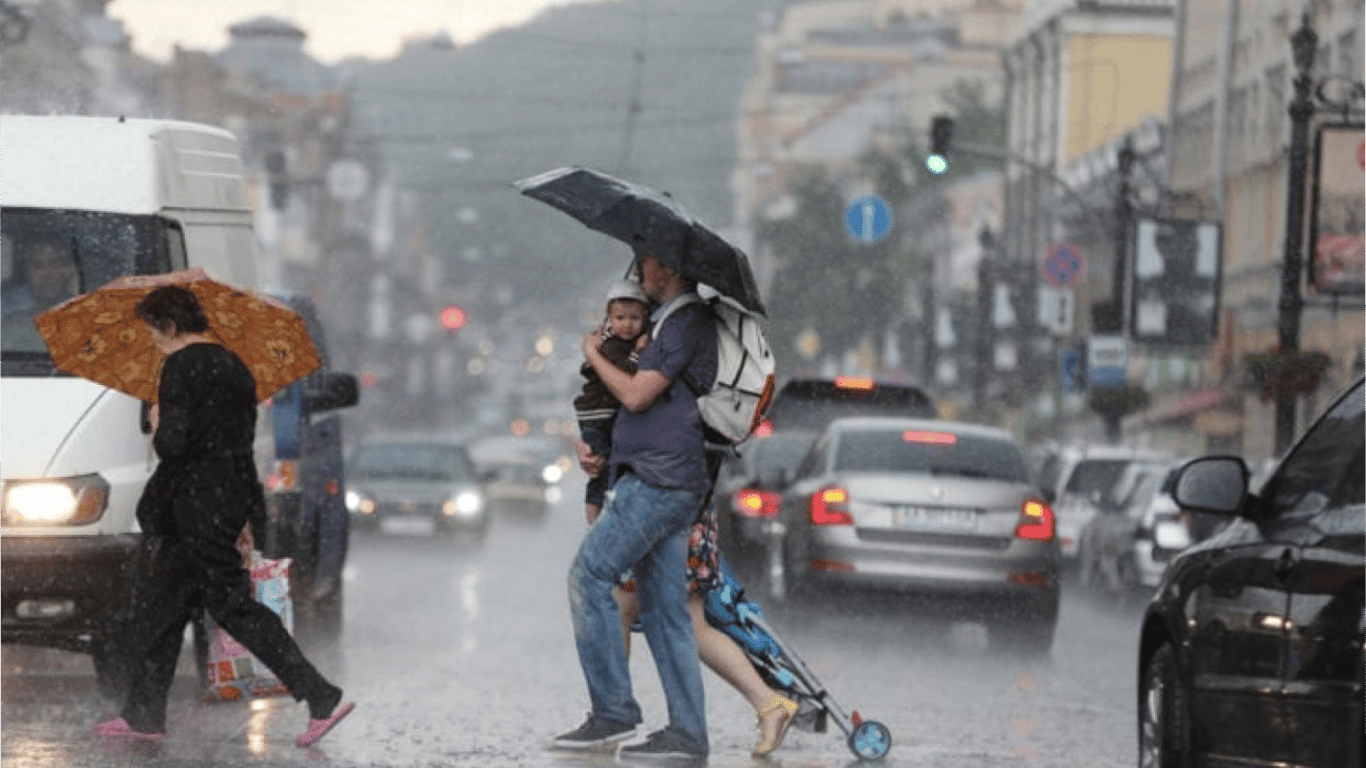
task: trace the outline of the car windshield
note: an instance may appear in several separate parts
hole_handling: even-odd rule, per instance
[[[835,453],[835,470],[847,472],[883,472],[918,473],[1023,482],[1027,482],[1027,470],[1023,458],[1014,445],[996,439],[948,433],[934,433],[929,439],[914,431],[880,429],[876,430],[851,430],[840,435]]]
[[[0,376],[52,375],[54,371],[48,350],[32,321],[36,314],[69,298],[94,289],[120,276],[164,272],[185,266],[179,231],[156,217],[40,209],[6,208],[0,218],[0,253],[3,265],[0,286],[0,311],[3,315],[3,331],[0,336],[3,359]]]
[[[1082,460],[1075,468],[1069,478],[1063,493],[1090,497],[1094,493],[1106,493],[1115,485],[1131,460],[1127,459],[1101,460],[1097,459]]]
[[[386,444],[362,447],[355,458],[350,471],[354,476],[371,478],[418,479],[444,481],[469,480],[473,478],[474,471],[465,452],[457,446],[410,444]]]

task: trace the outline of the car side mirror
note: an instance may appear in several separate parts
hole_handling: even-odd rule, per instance
[[[357,378],[351,373],[328,372],[321,377],[321,382],[307,388],[304,398],[305,411],[312,413],[354,406],[359,401],[359,388]]]
[[[1184,466],[1178,471],[1173,483],[1172,497],[1180,507],[1196,511],[1230,515],[1239,513],[1247,497],[1249,478],[1247,466],[1241,458],[1233,456],[1212,456],[1195,459]]]
[[[756,485],[761,488],[768,489],[779,489],[787,486],[787,469],[779,467],[761,471],[758,475]]]

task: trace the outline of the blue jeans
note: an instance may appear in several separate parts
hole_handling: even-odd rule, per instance
[[[619,574],[634,566],[645,634],[668,704],[670,728],[692,739],[701,750],[708,750],[703,685],[687,600],[686,565],[688,536],[703,499],[692,491],[651,487],[629,472],[614,484],[614,495],[584,538],[568,574],[569,601],[579,659],[587,683],[593,714],[633,726],[643,721],[633,694],[617,604],[610,593]]]

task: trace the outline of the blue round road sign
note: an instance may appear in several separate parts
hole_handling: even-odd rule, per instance
[[[1049,247],[1044,253],[1040,263],[1041,272],[1046,282],[1053,287],[1062,288],[1069,288],[1079,284],[1085,269],[1085,258],[1080,248],[1068,243],[1060,243]]]
[[[856,240],[863,243],[875,243],[881,241],[889,234],[892,223],[891,210],[886,201],[878,196],[866,196],[853,201],[846,209],[844,219],[846,230]]]

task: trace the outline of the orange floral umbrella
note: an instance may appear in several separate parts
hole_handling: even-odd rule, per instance
[[[153,345],[147,326],[132,313],[137,303],[155,288],[172,284],[183,285],[195,293],[203,306],[211,328],[207,334],[241,357],[256,380],[258,401],[265,400],[284,387],[320,367],[321,360],[301,316],[278,300],[213,279],[200,268],[164,274],[122,277],[88,293],[73,298],[33,318],[58,368],[149,402],[156,402],[162,356]]]

